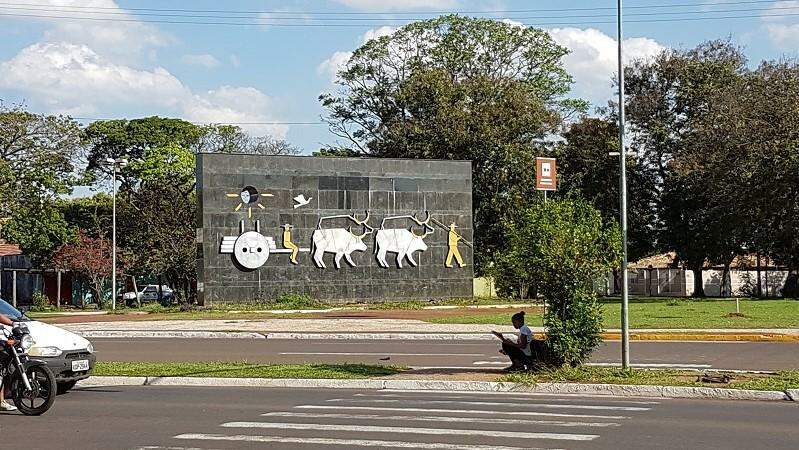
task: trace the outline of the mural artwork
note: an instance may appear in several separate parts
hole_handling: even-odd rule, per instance
[[[388,252],[397,254],[396,261],[398,267],[402,268],[402,261],[407,258],[408,262],[415,268],[417,264],[413,257],[413,253],[417,251],[426,251],[428,248],[423,239],[435,231],[429,224],[431,219],[429,211],[426,211],[426,219],[422,222],[415,216],[407,215],[388,217],[384,218],[381,224],[381,228],[376,233],[376,241],[375,251],[379,264],[385,268],[390,267],[385,258]],[[413,230],[412,226],[408,229],[385,229],[386,221],[398,220],[399,219],[411,220],[419,226],[423,226],[423,234],[417,235]]]

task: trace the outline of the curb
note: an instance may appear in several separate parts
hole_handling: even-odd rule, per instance
[[[270,339],[293,340],[457,340],[481,340],[492,341],[497,339],[489,333],[415,333],[391,332],[383,333],[361,332],[315,333],[230,331],[157,331],[91,330],[75,332],[86,338],[191,338],[214,339]],[[633,341],[676,341],[733,342],[799,342],[799,335],[775,334],[743,334],[657,333],[634,333],[630,334]],[[602,333],[602,339],[616,341],[620,340],[620,333]],[[536,338],[544,338],[543,334],[535,333]]]
[[[533,386],[511,383],[472,381],[415,380],[388,380],[372,379],[350,380],[324,379],[280,379],[244,378],[154,377],[92,377],[77,384],[83,388],[110,386],[170,386],[199,387],[237,387],[353,389],[380,390],[454,391],[469,392],[502,392],[574,395],[600,395],[618,397],[641,397],[722,400],[781,401],[799,401],[799,390],[777,391],[762,391],[699,387],[593,384],[561,383],[541,383]]]

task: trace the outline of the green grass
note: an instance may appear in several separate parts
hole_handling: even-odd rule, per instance
[[[697,382],[698,374],[694,372],[687,372],[676,370],[648,370],[590,367],[585,366],[576,368],[567,367],[554,369],[549,369],[528,373],[515,373],[504,375],[499,381],[519,383],[529,385],[546,382],[639,385],[687,386],[760,390],[775,390],[780,391],[799,388],[799,370],[783,371],[773,375],[745,375],[733,374],[733,379],[729,384],[709,383]]]
[[[799,327],[799,300],[740,300],[740,309],[743,317],[730,316],[736,311],[735,301],[678,299],[670,299],[660,302],[630,302],[630,323],[632,328],[793,328]],[[510,324],[510,316],[505,313],[476,313],[467,315],[436,318],[428,320],[434,323],[496,324]],[[607,328],[620,328],[620,305],[618,301],[603,301],[603,325]],[[542,315],[530,313],[526,318],[529,325],[542,326]]]
[[[326,379],[359,379],[392,375],[402,372],[404,368],[393,366],[385,366],[358,364],[320,364],[260,365],[243,362],[200,362],[194,363],[180,362],[98,362],[93,371],[94,376],[138,376],[161,377],[212,377],[235,378],[303,378]]]

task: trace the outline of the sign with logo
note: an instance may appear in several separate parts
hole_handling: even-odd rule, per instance
[[[536,157],[536,190],[552,191],[556,190],[557,185],[556,158]]]

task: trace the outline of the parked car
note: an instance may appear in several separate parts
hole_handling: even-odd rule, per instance
[[[52,325],[30,319],[24,314],[5,301],[0,298],[0,313],[15,321],[25,322],[34,341],[33,346],[28,350],[28,354],[31,359],[43,361],[56,377],[58,392],[63,393],[74,387],[77,381],[88,378],[96,362],[95,352],[92,344],[86,339],[76,334]]]
[[[136,305],[137,301],[142,304],[158,301],[158,285],[146,285],[138,294],[131,292],[122,293],[122,298],[128,306],[132,306]],[[175,298],[174,291],[166,285],[162,285],[162,303],[169,304],[173,302]]]

